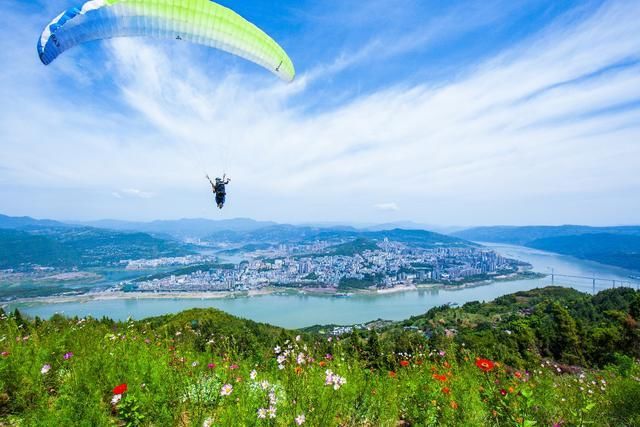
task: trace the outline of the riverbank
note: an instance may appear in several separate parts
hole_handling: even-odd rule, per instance
[[[460,305],[472,301],[488,301],[504,295],[552,285],[550,278],[543,277],[537,279],[485,282],[452,286],[433,283],[427,283],[416,286],[416,290],[396,290],[390,293],[379,294],[375,291],[350,291],[350,297],[336,298],[324,288],[308,289],[289,289],[281,287],[241,293],[218,293],[162,294],[162,298],[158,298],[158,294],[120,294],[112,292],[95,293],[88,298],[86,294],[66,295],[55,297],[5,302],[5,310],[19,309],[25,315],[46,319],[56,314],[68,316],[91,316],[95,318],[108,317],[119,320],[140,319],[173,313],[193,308],[216,308],[240,317],[288,328],[301,328],[319,324],[331,324],[350,325],[369,322],[376,319],[399,320],[422,314],[434,307],[456,304]],[[616,280],[625,280],[631,272],[565,256],[537,251],[522,247],[498,245],[492,248],[504,256],[529,262],[533,267],[532,271],[541,273],[553,270],[572,276],[586,276],[594,274]],[[564,281],[557,278],[555,284],[590,292],[594,289],[592,281]],[[610,282],[596,282],[596,291],[612,287]]]
[[[0,303],[0,307],[5,308],[9,306],[22,305],[83,303],[97,301],[136,300],[215,300],[245,298],[250,298],[277,294],[302,295],[333,297],[340,291],[333,288],[301,288],[279,287],[266,287],[260,289],[236,291],[170,292],[134,292],[114,291],[110,290],[80,294],[49,296],[17,299]],[[505,278],[494,280],[487,280],[457,284],[441,283],[397,285],[391,288],[379,289],[369,289],[353,290],[350,295],[369,296],[380,296],[408,292],[439,289],[448,290],[453,290],[490,285],[494,283],[515,281],[540,278],[546,276],[541,274],[523,277],[519,275],[509,279]]]

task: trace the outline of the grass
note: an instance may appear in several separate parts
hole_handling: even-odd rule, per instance
[[[176,315],[135,322],[116,323],[109,320],[55,318],[49,321],[25,321],[19,316],[2,314],[0,325],[0,425],[33,426],[77,425],[82,426],[144,425],[155,426],[291,426],[300,423],[313,426],[554,426],[640,426],[640,366],[628,356],[618,364],[602,370],[583,370],[542,359],[533,366],[507,366],[498,362],[485,373],[475,362],[484,355],[474,353],[450,339],[439,348],[429,348],[426,340],[400,353],[377,354],[376,363],[348,341],[308,333],[296,339],[295,332],[246,321],[212,310],[194,310]],[[117,403],[112,403],[114,387],[126,383],[127,389]]]

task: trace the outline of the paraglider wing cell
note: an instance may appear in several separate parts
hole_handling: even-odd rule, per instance
[[[270,37],[257,27],[233,11],[209,0],[90,0],[78,7],[71,8],[60,14],[46,26],[39,39],[37,48],[41,60],[45,65],[49,64],[65,51],[75,46],[89,41],[117,37],[128,37],[143,36],[186,41],[222,50],[255,63],[275,74],[285,81],[290,82],[296,77],[294,67],[286,52]]]

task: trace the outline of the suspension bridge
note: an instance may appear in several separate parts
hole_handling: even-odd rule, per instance
[[[590,288],[594,295],[599,290],[620,287],[627,287],[640,290],[640,276],[637,281],[634,277],[629,277],[628,279],[610,278],[591,276],[584,276],[558,273],[553,269],[551,269],[551,273],[547,275],[551,278],[551,285],[560,284],[572,285],[583,288]]]

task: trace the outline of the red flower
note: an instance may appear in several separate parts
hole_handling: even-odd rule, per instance
[[[443,387],[441,391],[445,394],[449,394],[450,393],[450,389],[447,387]]]
[[[437,380],[443,382],[447,381],[447,377],[444,375],[437,374],[433,374],[433,376],[432,377]]]
[[[127,390],[127,385],[128,384],[124,383],[117,386],[113,389],[113,394],[116,395],[125,393]]]
[[[397,375],[395,371],[389,371],[389,375],[391,378],[395,378]]]
[[[488,372],[492,370],[495,366],[494,362],[490,360],[486,359],[477,359],[476,362],[476,366],[480,369],[485,372]]]
[[[406,367],[409,366],[410,362],[406,360],[402,360],[401,362],[400,360],[400,364],[402,367]]]
[[[239,368],[240,367],[236,364],[232,364],[229,368],[231,370],[235,370]]]
[[[517,371],[514,373],[515,377],[520,379],[522,376],[522,374],[518,371]]]
[[[506,396],[507,395],[507,391],[505,389],[501,389],[500,392],[500,393],[502,396]]]

